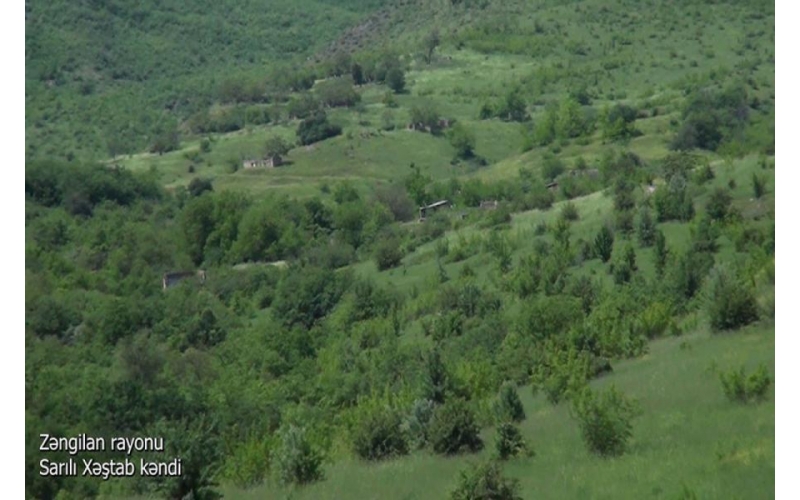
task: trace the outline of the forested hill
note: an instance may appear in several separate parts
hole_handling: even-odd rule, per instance
[[[26,75],[29,81],[53,82],[58,85],[80,82],[108,83],[168,78],[250,64],[270,64],[276,60],[311,52],[380,4],[380,0],[256,0],[229,1],[196,0],[92,1],[63,2],[53,1],[28,3],[26,23]]]
[[[27,11],[25,222],[26,499],[213,498],[484,500],[490,487],[496,500],[605,498],[702,499],[769,498],[774,487],[775,139],[774,6],[764,0],[366,0],[191,1],[186,5],[170,2],[29,4]],[[124,458],[113,449],[70,456],[65,449],[41,450],[40,436],[159,437],[166,443],[163,453],[129,455],[131,461],[184,459],[180,476],[91,477],[59,474],[59,464],[91,458],[102,464]]]
[[[70,1],[26,2],[26,123],[28,156],[85,157],[103,155],[110,140],[122,142],[122,149],[142,149],[142,142],[160,122],[183,117],[188,109],[199,109],[213,101],[219,86],[225,78],[244,73],[255,74],[262,83],[269,70],[279,63],[296,64],[335,39],[348,27],[352,26],[387,2],[380,0],[179,0],[110,1],[88,0]]]
[[[506,0],[284,0],[125,2],[49,2],[26,3],[26,157],[30,160],[47,158],[95,160],[145,151],[164,137],[188,138],[199,132],[190,119],[217,106],[234,106],[235,122],[214,131],[225,132],[288,118],[272,105],[286,102],[291,94],[309,89],[315,80],[350,73],[354,60],[364,67],[396,52],[405,63],[420,57],[434,27],[440,31],[436,43],[489,55],[529,56],[538,69],[518,82],[538,105],[548,92],[562,86],[599,91],[601,84],[625,95],[631,71],[642,72],[646,63],[651,78],[637,78],[635,85],[654,86],[680,76],[700,72],[698,57],[719,75],[731,71],[730,61],[738,70],[773,64],[771,51],[755,42],[774,32],[771,3],[709,2],[701,10],[695,2],[685,0],[667,5],[655,1],[640,11],[640,2],[574,2]],[[367,82],[383,80],[366,77]]]

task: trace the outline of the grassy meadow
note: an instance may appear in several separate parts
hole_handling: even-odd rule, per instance
[[[715,336],[702,327],[682,337],[655,341],[642,358],[615,365],[614,372],[592,383],[597,389],[613,384],[640,400],[643,415],[635,421],[630,453],[618,459],[602,459],[589,454],[583,446],[577,426],[565,405],[553,407],[540,396],[533,396],[529,387],[519,388],[527,419],[519,426],[535,452],[535,457],[514,460],[506,466],[507,475],[520,479],[523,499],[685,498],[686,492],[708,499],[774,499],[775,428],[774,423],[774,389],[768,402],[759,406],[740,406],[725,400],[715,371],[744,364],[750,368],[763,361],[774,371],[775,324],[765,323],[729,335]],[[489,454],[482,455],[441,458],[418,454],[384,463],[373,464],[345,461],[328,466],[327,481],[301,489],[285,489],[271,485],[248,490],[225,488],[221,490],[227,499],[283,498],[302,499],[444,499],[455,486],[458,471]],[[492,429],[484,429],[487,443],[492,444]]]

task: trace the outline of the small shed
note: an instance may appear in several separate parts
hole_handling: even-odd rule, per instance
[[[599,178],[600,176],[599,170],[595,168],[585,168],[581,169],[574,169],[570,171],[570,175],[574,177],[578,177],[579,176],[583,177],[587,177],[594,180]]]
[[[181,282],[195,276],[200,284],[204,284],[206,279],[206,272],[202,269],[197,271],[189,271],[169,272],[164,274],[162,278],[162,288],[165,290],[176,285]]]
[[[496,200],[485,200],[480,202],[480,208],[486,210],[494,210],[498,208],[498,201]]]
[[[426,216],[431,212],[435,212],[441,209],[446,208],[450,208],[452,205],[449,200],[441,200],[425,206],[419,208],[419,217],[420,221],[425,220]]]
[[[554,182],[556,181],[549,183],[546,186],[547,189],[551,191],[553,191],[557,190],[559,185],[558,182]]]
[[[277,167],[283,165],[283,160],[281,156],[277,155],[273,155],[273,156],[261,159],[248,159],[244,160],[242,166],[244,169],[263,168],[272,168]]]

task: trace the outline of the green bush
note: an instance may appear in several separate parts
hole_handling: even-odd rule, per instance
[[[579,218],[579,214],[576,206],[572,202],[568,202],[564,204],[560,213],[560,217],[564,220],[569,221],[577,221]]]
[[[641,247],[650,247],[655,243],[656,235],[656,226],[648,208],[644,207],[639,211],[639,219],[637,227],[637,234],[639,243]]]
[[[639,332],[648,338],[652,339],[662,335],[671,328],[676,327],[673,318],[674,314],[672,308],[669,303],[658,301],[654,301],[637,316],[637,328]]]
[[[292,98],[286,106],[286,111],[289,118],[307,119],[320,110],[320,104],[314,96],[308,93],[303,93],[298,97]]]
[[[500,465],[493,461],[474,465],[465,470],[460,472],[459,483],[455,490],[451,493],[450,500],[521,500],[519,493],[519,480],[505,478],[502,474]]]
[[[752,288],[734,273],[724,268],[718,267],[712,272],[711,281],[709,313],[712,328],[716,331],[737,329],[758,320],[758,305]]]
[[[488,102],[484,102],[481,106],[479,112],[479,120],[486,120],[490,119],[494,117],[496,113],[492,103]]]
[[[582,301],[576,297],[563,294],[558,294],[550,296],[538,296],[525,302],[522,310],[519,314],[517,326],[519,331],[537,341],[543,341],[550,338],[556,338],[567,331],[573,326],[582,322],[583,317]]]
[[[414,403],[405,423],[405,428],[408,434],[410,443],[414,448],[421,448],[426,446],[429,441],[429,427],[434,411],[436,407],[433,401],[426,399],[417,399]]]
[[[197,177],[195,177],[189,184],[187,189],[191,196],[195,197],[199,196],[205,192],[209,191],[213,191],[213,186],[211,180]]]
[[[765,364],[760,364],[758,368],[747,377],[744,366],[737,370],[732,370],[729,372],[721,372],[719,375],[725,395],[730,401],[743,403],[747,403],[753,401],[760,401],[764,399],[771,383],[771,379],[767,368]]]
[[[706,206],[706,211],[712,220],[720,221],[725,219],[729,213],[732,201],[732,195],[725,189],[718,186],[712,193]]]
[[[689,221],[694,217],[695,211],[692,199],[686,188],[686,180],[684,176],[676,174],[669,180],[669,184],[656,190],[653,199],[658,221],[663,222],[674,220],[681,221]]]
[[[600,258],[603,263],[608,262],[611,257],[613,248],[614,238],[613,232],[611,230],[608,226],[604,225],[600,230],[595,239],[594,248],[595,255]]]
[[[518,88],[512,88],[509,92],[493,111],[495,116],[505,121],[513,121],[520,122],[528,120],[530,117],[527,112],[527,105]],[[484,108],[482,108],[481,113],[484,114]]]
[[[702,166],[697,169],[694,176],[694,180],[699,186],[715,178],[715,174],[709,162],[705,162]]]
[[[640,410],[637,402],[628,398],[618,391],[614,385],[610,389],[598,394],[593,392],[587,386],[578,396],[573,399],[572,411],[574,416],[578,421],[583,438],[590,452],[606,457],[621,455],[625,451],[628,442],[632,435],[632,420],[639,415]]]
[[[514,383],[506,382],[501,387],[493,407],[495,418],[498,423],[509,422],[519,422],[525,419],[525,413]]]
[[[395,108],[399,106],[394,93],[390,90],[387,90],[384,94],[381,102],[388,108]]]
[[[380,271],[386,270],[398,266],[402,260],[403,256],[401,245],[394,239],[382,239],[377,245],[375,251],[375,259],[377,266]]]
[[[281,136],[271,136],[265,141],[264,150],[265,157],[270,158],[277,156],[279,157],[286,155],[290,151],[291,147]]]
[[[313,447],[307,439],[305,429],[291,425],[280,431],[280,443],[275,458],[275,469],[281,484],[305,484],[321,480],[324,476],[322,468],[322,454]]]
[[[512,214],[508,207],[502,205],[500,208],[490,211],[484,220],[481,224],[482,227],[487,228],[504,225],[510,223],[512,219]]]
[[[637,116],[637,110],[625,104],[617,104],[612,108],[604,111],[601,116],[601,126],[604,140],[618,140],[627,139],[635,135],[636,131],[634,123]]]
[[[634,215],[632,210],[614,211],[614,227],[616,231],[622,234],[627,238],[634,230]]]
[[[37,335],[41,337],[52,335],[63,339],[66,338],[69,328],[80,323],[80,315],[75,311],[63,300],[55,298],[50,295],[43,295],[31,301],[27,304],[26,311],[26,325]]]
[[[433,103],[428,101],[412,107],[409,112],[411,123],[417,130],[426,130],[434,135],[439,135],[441,132],[440,115],[438,110]]]
[[[611,266],[614,280],[617,285],[621,285],[630,281],[633,276],[633,274],[638,268],[636,264],[636,256],[633,247],[630,243],[627,243],[623,251]]]
[[[221,440],[218,436],[218,431],[204,414],[191,420],[185,419],[179,422],[160,421],[155,427],[155,435],[164,436],[165,452],[169,457],[181,457],[183,472],[180,476],[157,477],[153,479],[155,489],[165,498],[190,498],[200,500],[216,500],[223,497],[216,489],[218,485],[216,479],[221,463],[223,452]]]
[[[534,372],[532,377],[534,394],[542,389],[546,398],[552,405],[556,405],[565,399],[571,399],[575,394],[580,392],[586,384],[591,373],[591,361],[589,355],[585,352],[571,348],[565,349],[556,346],[546,350],[539,362],[534,368]]]
[[[350,107],[361,101],[361,96],[357,93],[353,87],[354,82],[350,76],[345,77],[333,78],[320,82],[315,88],[321,102],[326,105],[332,107],[343,106]]]
[[[476,140],[475,134],[461,123],[457,123],[448,131],[447,135],[451,145],[456,149],[456,158],[468,159],[474,156],[474,152]]]
[[[433,327],[431,335],[435,343],[447,339],[459,336],[463,333],[463,317],[459,311],[451,311],[437,316],[433,323]]]
[[[546,158],[542,166],[542,175],[545,182],[549,182],[553,180],[560,175],[565,171],[565,166],[563,162],[559,159],[555,157]]]
[[[744,86],[732,85],[720,90],[699,89],[688,97],[683,113],[683,124],[670,145],[672,150],[687,150],[698,148],[714,151],[725,143],[735,143],[749,120],[749,111],[747,91]]]
[[[656,275],[660,277],[663,276],[669,251],[666,245],[666,238],[661,230],[656,230],[654,239],[655,247],[654,251]]]
[[[435,453],[448,455],[458,453],[464,450],[475,452],[483,449],[483,443],[479,435],[479,429],[474,412],[464,399],[448,399],[444,404],[437,407],[432,417],[429,430],[429,439]]]
[[[226,478],[231,481],[237,486],[243,488],[251,487],[262,483],[269,469],[270,451],[269,441],[261,439],[251,439],[236,448],[231,455],[227,458],[223,472]]]
[[[502,460],[506,460],[513,457],[526,456],[530,456],[533,454],[524,439],[518,427],[509,422],[503,422],[497,426],[497,435],[495,443],[495,451],[498,459]]]
[[[390,408],[368,404],[363,409],[359,405],[360,414],[352,434],[352,444],[356,455],[365,460],[378,460],[407,454],[409,450],[407,438],[402,428],[402,416],[395,410]]]
[[[752,177],[752,182],[754,197],[759,200],[766,192],[766,177],[760,176],[753,172]]]
[[[309,145],[341,134],[342,131],[340,127],[330,124],[324,111],[319,111],[304,120],[300,123],[296,132],[301,145]]]
[[[396,93],[401,93],[405,91],[405,87],[406,83],[404,73],[402,69],[396,66],[388,70],[386,77],[386,82],[389,87]]]

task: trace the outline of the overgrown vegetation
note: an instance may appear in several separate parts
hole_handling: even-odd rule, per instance
[[[573,411],[579,422],[583,438],[589,451],[605,457],[620,455],[626,450],[629,441],[633,434],[632,420],[641,412],[636,402],[626,397],[613,386],[606,391],[596,394],[587,388],[573,401]]]
[[[450,500],[477,500],[481,499],[504,500],[517,500],[522,498],[519,494],[519,488],[518,481],[504,477],[498,462],[485,462],[473,466],[461,472],[458,486],[450,495]]]
[[[383,496],[476,498],[585,497],[589,489],[607,497],[678,493],[659,471],[690,476],[699,497],[768,490],[769,427],[748,425],[749,411],[768,422],[771,402],[734,410],[718,403],[694,374],[700,359],[740,359],[744,339],[762,361],[774,314],[774,52],[770,5],[632,4],[628,2],[383,2],[340,0],[333,2],[277,2],[266,10],[246,5],[209,4],[120,6],[32,5],[26,23],[26,429],[26,489],[32,498],[149,496],[209,498],[254,487],[252,496],[313,498]],[[187,458],[181,480],[109,482],[39,476],[35,430],[72,435],[164,435]],[[759,436],[746,465],[718,469],[724,484],[705,487],[706,456],[687,455],[678,429],[710,446],[745,427]],[[771,382],[767,366],[750,375],[735,370],[721,376],[725,393],[737,401],[765,400]],[[654,463],[639,483],[621,480],[614,461],[587,458],[647,452]],[[286,161],[278,168],[241,168],[247,159],[279,156]],[[485,463],[456,477],[454,466],[489,456],[506,464]],[[737,423],[713,430],[702,411]],[[438,201],[448,202],[418,221],[419,208]],[[178,270],[184,279],[163,289],[162,278]],[[600,387],[620,381],[629,397]],[[518,467],[535,454],[535,467],[523,476]],[[643,373],[660,362],[658,383]],[[564,476],[555,493],[550,478]]]
[[[771,380],[766,366],[762,364],[754,371],[747,376],[744,367],[740,367],[738,370],[734,369],[728,372],[720,372],[719,376],[726,397],[732,402],[747,403],[753,401],[757,402],[765,399],[766,393],[770,386]]]

